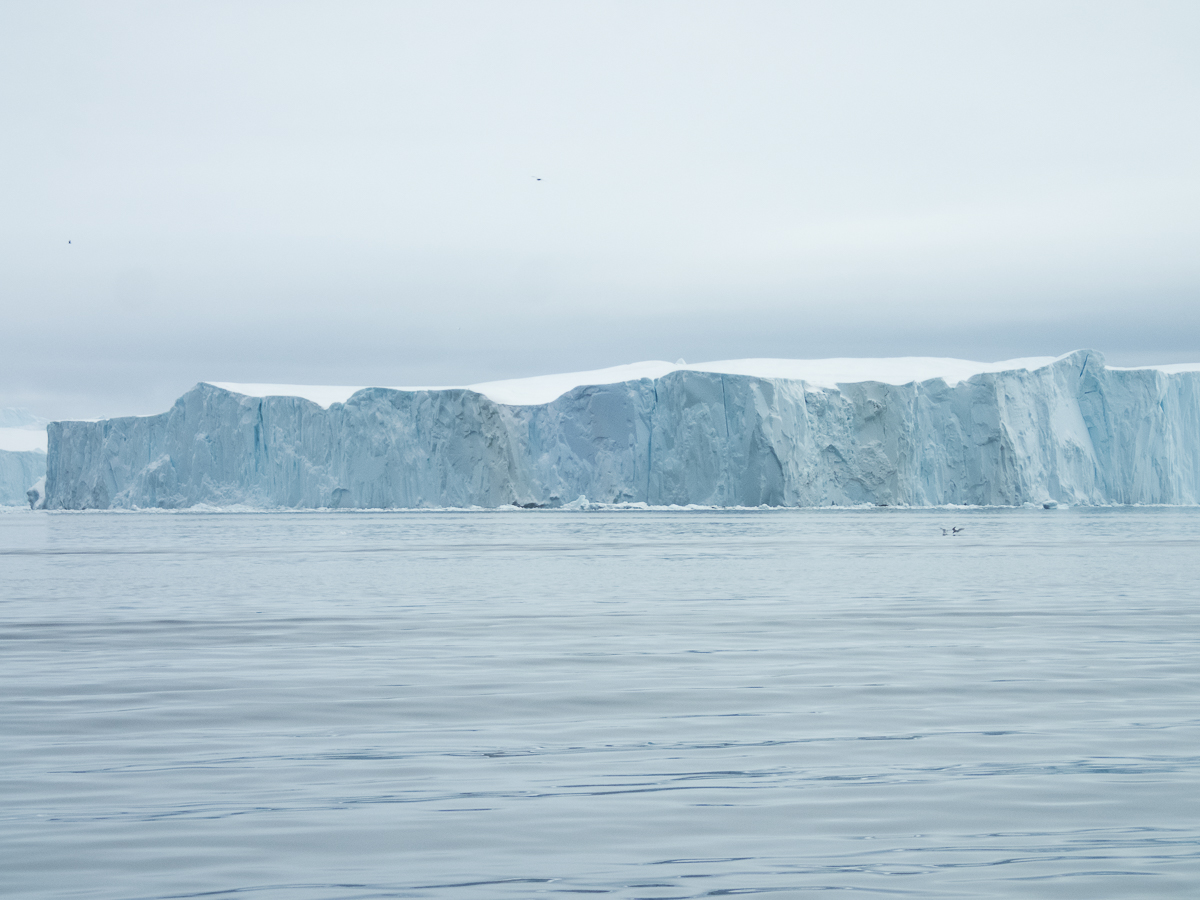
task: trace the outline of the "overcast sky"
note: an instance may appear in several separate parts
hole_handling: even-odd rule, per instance
[[[656,359],[934,355],[992,360],[1094,347],[1118,364],[1200,360],[1200,2],[671,2],[289,3],[0,3],[0,406],[21,405],[52,418],[158,412],[199,380],[367,384],[463,383]]]

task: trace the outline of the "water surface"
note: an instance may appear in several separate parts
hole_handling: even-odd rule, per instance
[[[14,897],[519,898],[583,893],[625,898],[685,898],[755,893],[788,898],[832,889],[862,895],[971,898],[1193,897],[1200,890],[1200,509],[366,513],[0,513],[0,892]]]

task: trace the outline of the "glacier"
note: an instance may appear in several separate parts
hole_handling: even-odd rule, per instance
[[[46,420],[41,419],[22,409],[4,408],[0,410],[0,506],[25,505],[28,501],[27,492],[46,475],[47,445]]]
[[[291,508],[557,507],[571,503],[734,506],[1117,504],[1196,504],[1200,497],[1200,365],[1126,369],[1106,366],[1100,352],[1081,350],[1063,356],[987,364],[958,360],[748,360],[697,365],[645,363],[594,372],[458,387],[411,388],[198,384],[160,415],[50,423],[45,488],[47,509],[184,508],[198,505]]]

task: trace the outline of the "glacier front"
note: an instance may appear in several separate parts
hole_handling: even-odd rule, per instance
[[[46,475],[47,443],[46,420],[37,417],[22,409],[2,408],[0,412],[0,506],[24,506],[28,501],[27,493]]]
[[[729,506],[929,505],[1112,504],[1196,504],[1200,497],[1200,365],[1131,369],[1109,368],[1094,350],[1062,356],[986,364],[955,360],[747,360],[697,365],[646,363],[595,372],[453,388],[334,388],[198,384],[162,415],[50,423],[46,487],[47,508],[183,508],[199,504],[297,508],[386,508],[558,506],[585,495],[591,502]]]

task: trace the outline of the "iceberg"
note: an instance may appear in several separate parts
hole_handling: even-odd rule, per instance
[[[22,409],[0,408],[0,506],[23,505],[27,502],[27,491],[46,474],[47,444],[46,420],[34,416]]]
[[[1200,364],[1127,369],[1106,366],[1100,353],[1083,350],[1062,356],[987,363],[943,359],[739,360],[694,365],[648,362],[602,370],[458,387],[328,387],[200,383],[161,415],[50,424],[44,505],[56,509],[230,506],[285,508],[593,507],[599,504],[736,506],[1194,504],[1200,499]]]

